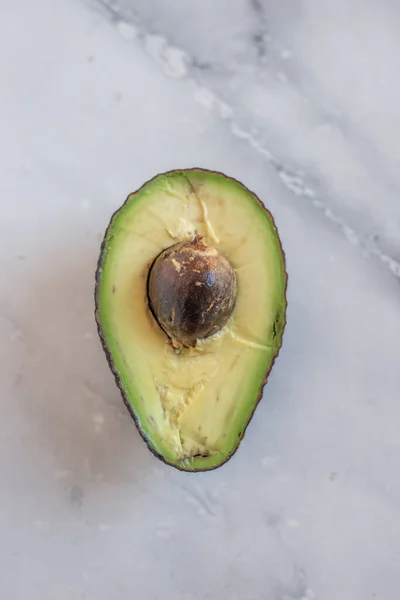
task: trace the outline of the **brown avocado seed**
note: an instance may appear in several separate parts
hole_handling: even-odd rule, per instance
[[[226,325],[233,311],[237,294],[237,284],[235,272],[228,260],[216,249],[205,244],[199,235],[193,241],[176,244],[166,249],[157,257],[150,270],[148,290],[151,309],[159,324],[171,339],[174,345],[194,346],[197,340],[206,338],[214,334]]]

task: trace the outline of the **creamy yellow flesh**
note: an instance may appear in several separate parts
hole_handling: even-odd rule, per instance
[[[172,173],[157,177],[132,196],[114,217],[107,234],[98,293],[98,318],[119,378],[140,426],[153,448],[169,462],[190,470],[211,468],[223,462],[235,449],[255,406],[266,373],[280,344],[286,306],[284,297],[285,279],[284,264],[276,232],[268,215],[251,194],[239,184],[214,173],[198,171]],[[206,243],[214,246],[229,259],[237,274],[238,292],[236,307],[227,327],[216,335],[200,342],[192,349],[184,349],[178,354],[172,347],[166,335],[160,328],[148,308],[147,279],[150,265],[162,250],[178,242],[192,239],[195,233],[203,235]]]

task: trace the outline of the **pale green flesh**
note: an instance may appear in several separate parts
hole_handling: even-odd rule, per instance
[[[264,379],[280,346],[285,319],[286,302],[285,297],[286,278],[284,260],[277,233],[270,216],[251,193],[239,183],[212,172],[188,169],[158,176],[128,198],[125,204],[114,216],[106,235],[97,293],[98,307],[97,318],[126,398],[130,405],[140,428],[153,449],[168,462],[186,470],[203,470],[213,468],[224,462],[235,450],[256,405]],[[160,329],[148,307],[147,282],[149,267],[160,252],[173,244],[191,239],[195,233],[203,235],[205,242],[215,247],[226,256],[236,270],[238,285],[238,298],[232,318],[222,332],[197,344],[196,348],[175,353],[165,333]],[[209,456],[193,456],[199,453]]]

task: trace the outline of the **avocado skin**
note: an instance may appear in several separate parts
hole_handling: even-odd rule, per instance
[[[279,234],[277,238],[285,269],[284,274],[284,297],[285,301],[284,320],[282,324],[282,334],[281,343],[276,349],[274,356],[261,384],[259,393],[249,418],[244,426],[234,449],[222,462],[215,466],[195,469],[190,469],[181,464],[177,464],[168,460],[161,454],[155,450],[150,441],[140,426],[136,415],[124,391],[120,377],[109,350],[103,332],[99,315],[99,287],[105,253],[107,234],[115,216],[125,205],[133,195],[137,193],[145,186],[158,177],[180,173],[189,175],[194,172],[211,173],[221,176],[234,182],[248,190],[268,216],[274,229],[279,233],[272,215],[257,196],[236,179],[228,176],[221,172],[202,168],[186,168],[184,169],[177,169],[158,174],[147,181],[135,192],[130,194],[122,205],[113,213],[102,240],[95,276],[94,298],[95,302],[95,318],[99,337],[110,369],[114,376],[116,384],[120,391],[123,400],[142,438],[153,455],[167,465],[184,472],[195,473],[215,470],[226,464],[234,455],[237,451],[262,397],[264,387],[268,381],[268,377],[273,367],[282,345],[283,336],[286,325],[287,291],[288,275],[286,269],[286,261]]]

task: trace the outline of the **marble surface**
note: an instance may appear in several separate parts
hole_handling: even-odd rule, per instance
[[[0,223],[0,592],[8,600],[121,600],[397,600],[400,581],[400,371],[398,367],[400,352],[400,147],[399,4],[391,1],[279,0],[120,0],[2,0],[0,11],[0,184],[2,208]],[[257,411],[236,457],[216,472],[192,475],[178,472],[158,462],[143,444],[122,403],[97,339],[93,316],[93,277],[101,237],[111,215],[129,193],[159,171],[195,165],[227,172],[255,190],[275,216],[286,252],[289,275],[288,322],[281,353]]]

